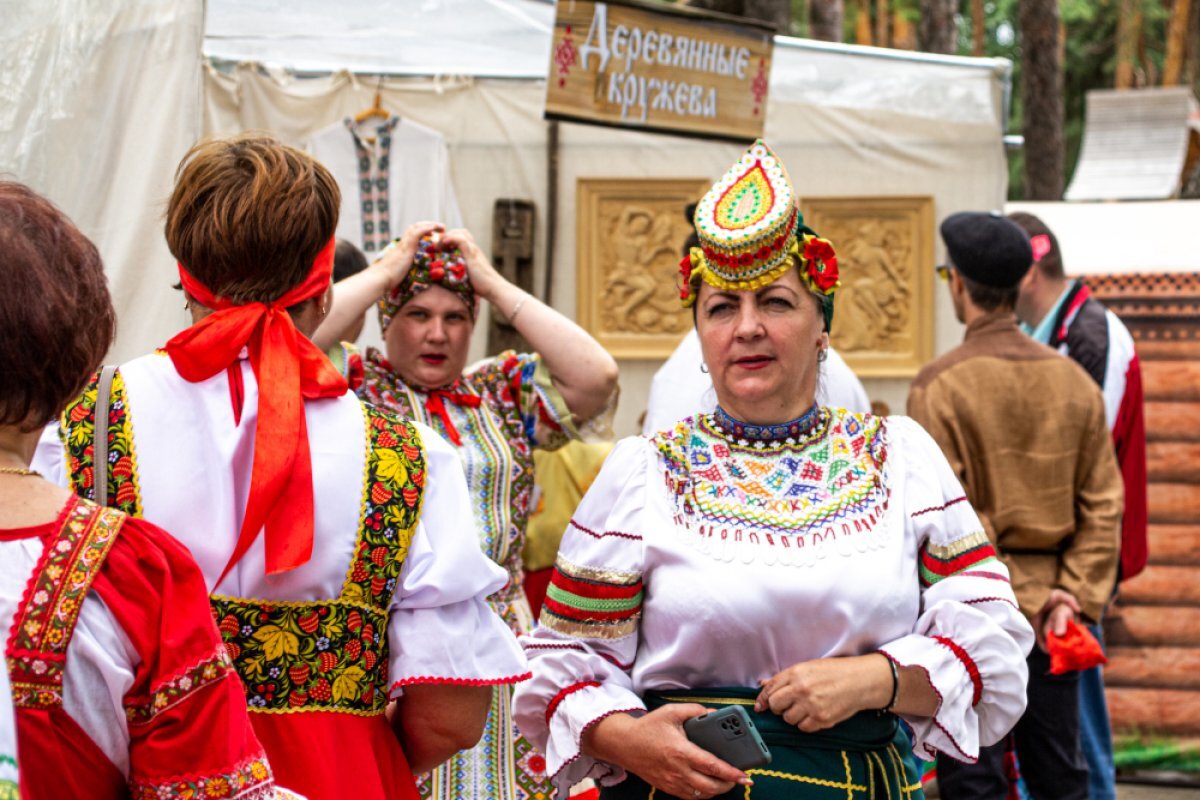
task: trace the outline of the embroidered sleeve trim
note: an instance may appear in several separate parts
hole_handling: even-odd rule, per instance
[[[602,539],[608,537],[617,537],[636,541],[640,541],[644,538],[641,535],[624,532],[610,531],[598,532],[582,525],[574,519],[570,519],[569,525],[583,533],[597,539]]]
[[[973,687],[972,706],[978,705],[982,695],[983,685],[981,676],[977,666],[966,650],[949,638],[941,636],[934,636],[933,638],[948,649],[956,656],[966,669],[971,679]]]
[[[37,568],[26,588],[25,595],[11,630],[7,648],[14,702],[23,707],[49,707],[61,705],[63,673],[67,651],[86,595],[115,542],[126,517],[122,513],[73,498],[72,505],[57,535],[47,541]]]
[[[191,800],[195,798],[226,798],[238,800],[272,800],[276,797],[273,774],[264,755],[243,762],[227,771],[204,775],[192,775],[161,781],[138,777],[131,781],[131,795],[134,800]]]
[[[528,671],[524,673],[504,677],[490,678],[470,678],[421,676],[406,678],[392,682],[392,690],[418,684],[447,685],[476,686],[485,686],[508,685],[519,683],[532,678],[532,672]]]
[[[524,650],[535,650],[539,649],[552,650],[571,650],[586,653],[589,651],[582,644],[574,643],[550,643],[544,642],[522,641],[521,644]]]
[[[1009,598],[997,597],[984,597],[980,598],[976,598],[960,601],[965,604],[970,605],[980,604],[992,602],[998,602],[1005,603],[1019,610],[1019,607],[1015,601]]]
[[[911,514],[909,518],[915,518],[927,514],[945,510],[960,503],[968,502],[968,498],[964,495],[937,506],[933,506],[916,511]]]
[[[645,712],[645,707],[627,707],[608,711],[585,724],[580,732],[580,741],[586,732],[607,718],[619,713],[626,713],[633,714]],[[579,749],[574,756],[564,762],[549,779],[553,782],[557,780],[558,776],[568,767],[584,757]],[[607,773],[604,777],[613,773],[613,768],[605,762],[595,762],[606,769]],[[578,741],[575,746],[580,747]]]
[[[602,582],[623,585],[632,585],[641,581],[641,573],[577,565],[560,556],[556,560],[555,567],[560,573],[576,580]]]
[[[126,701],[126,717],[130,725],[141,725],[149,723],[160,714],[181,703],[194,693],[224,678],[233,671],[233,664],[225,647],[222,643],[213,654],[191,667],[165,681],[152,691],[149,697],[137,702]]]
[[[944,697],[933,682],[928,669],[919,664],[907,665],[902,663],[884,650],[880,650],[884,655],[901,667],[913,666],[921,670],[925,677],[927,684],[937,697],[938,701],[937,707],[929,719],[934,726],[945,736],[957,751],[957,755],[951,754],[957,759],[973,765],[979,758],[969,756],[951,733],[937,718],[944,701]],[[938,750],[926,744],[922,744],[924,749],[931,759],[936,758]]]
[[[539,650],[569,650],[582,653],[586,655],[598,655],[615,666],[627,672],[632,668],[633,663],[623,663],[610,654],[590,650],[584,645],[580,643],[556,643],[529,641],[521,641],[522,646],[526,651]]]
[[[574,683],[560,690],[550,701],[547,706],[545,713],[545,718],[548,723],[551,719],[561,703],[570,695],[587,688],[602,686],[598,681],[590,680]]]
[[[925,544],[921,549],[920,558],[920,580],[923,588],[927,588],[947,578],[961,574],[969,570],[977,570],[982,566],[1000,561],[995,550],[984,532],[978,531],[946,545]]]

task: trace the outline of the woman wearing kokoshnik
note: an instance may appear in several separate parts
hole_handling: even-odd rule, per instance
[[[522,551],[533,497],[534,449],[554,449],[580,436],[580,429],[605,428],[616,394],[617,364],[590,335],[564,316],[502,278],[466,229],[444,232],[437,223],[415,223],[366,270],[336,285],[331,327],[377,303],[387,354],[369,348],[364,359],[364,382],[359,394],[364,400],[429,425],[452,444],[465,471],[480,549],[508,573],[508,584],[488,600],[517,635],[530,632],[534,621],[522,585]],[[498,686],[484,735],[477,747],[461,753],[419,781],[423,797],[454,800],[519,800],[549,797],[552,789],[545,776],[545,760],[517,730],[511,716],[511,688]],[[529,353],[505,352],[466,369],[469,345],[481,298],[500,310],[534,349]]]
[[[169,529],[186,545],[200,567],[226,651],[241,679],[252,722],[281,783],[313,800],[417,800],[415,778],[479,739],[494,686],[527,678],[527,666],[513,635],[485,601],[507,578],[476,549],[467,491],[456,453],[429,428],[362,403],[310,337],[328,311],[340,192],[331,174],[308,155],[264,135],[250,134],[198,143],[182,160],[167,209],[165,234],[178,268],[193,323],[158,352],[124,363],[106,383],[103,371],[67,409],[39,452],[38,468],[90,499],[103,484],[110,504]],[[187,721],[199,732],[220,731],[198,717]],[[95,443],[107,443],[107,459]]]
[[[1015,604],[1007,576],[937,444],[914,422],[816,406],[814,396],[839,284],[835,249],[803,224],[784,166],[766,145],[758,141],[705,196],[695,214],[701,245],[681,264],[683,304],[691,307],[718,400],[716,412],[683,420],[667,431],[618,443],[564,535],[538,628],[522,640],[535,676],[516,690],[515,715],[524,733],[547,754],[548,770],[560,787],[595,777],[605,798],[915,798],[923,796],[902,718],[912,727],[916,756],[929,760],[939,751],[966,761],[1007,733],[1024,711],[1025,657],[1033,636]],[[769,766],[743,772],[690,743],[682,722],[729,703],[746,706],[774,756]]]

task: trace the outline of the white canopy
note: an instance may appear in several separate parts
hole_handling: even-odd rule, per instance
[[[547,125],[541,117],[554,7],[539,0],[173,0],[61,0],[49,3],[0,0],[0,69],[7,77],[0,112],[0,172],[32,185],[60,204],[98,245],[105,260],[120,319],[119,340],[110,359],[125,359],[160,345],[187,322],[179,295],[170,288],[177,276],[162,236],[162,212],[176,164],[196,138],[252,128],[270,130],[289,143],[302,144],[316,131],[364,108],[381,88],[385,107],[445,135],[462,216],[481,242],[491,242],[492,203],[500,197],[524,197],[536,202],[538,232],[547,231]],[[1006,174],[1002,140],[1008,82],[1008,62],[935,56],[777,38],[765,135],[787,163],[802,196],[931,195],[938,218],[960,209],[999,207],[1005,195]],[[554,305],[570,314],[575,307],[575,189],[578,178],[715,178],[738,156],[738,145],[589,126],[561,125],[558,148]],[[617,430],[631,431],[656,362],[623,362],[623,399]],[[959,337],[947,302],[936,299],[936,348],[941,351]],[[869,384],[872,395],[900,403],[906,380]],[[534,257],[538,284],[549,261],[540,232]]]

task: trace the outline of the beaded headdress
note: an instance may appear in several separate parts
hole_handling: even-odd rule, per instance
[[[801,266],[801,275],[809,290],[821,300],[827,330],[832,320],[833,294],[839,286],[836,254],[831,244],[804,225],[786,169],[774,152],[759,139],[702,198],[693,217],[701,247],[693,247],[679,264],[683,282],[680,294],[685,308],[694,304],[701,280],[720,290],[754,291],[773,282],[795,265]]]
[[[411,268],[403,280],[378,302],[380,329],[384,332],[399,309],[419,294],[435,284],[456,294],[466,305],[473,319],[476,308],[476,298],[462,254],[457,248],[443,250],[431,234],[419,240]]]

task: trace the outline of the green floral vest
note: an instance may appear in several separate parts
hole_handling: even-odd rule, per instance
[[[419,517],[425,482],[425,463],[419,434],[411,424],[365,404],[367,455],[359,529],[353,556],[339,595],[331,600],[295,602],[267,601],[214,595],[210,599],[220,633],[245,688],[250,711],[273,713],[329,711],[368,716],[382,714],[389,699],[388,613]],[[124,385],[119,370],[113,380],[108,426],[109,467],[107,473],[109,504],[133,516],[141,516],[142,509],[132,428]],[[98,383],[94,378],[81,396],[64,410],[60,423],[71,486],[78,496],[94,500],[97,476],[93,448]]]

